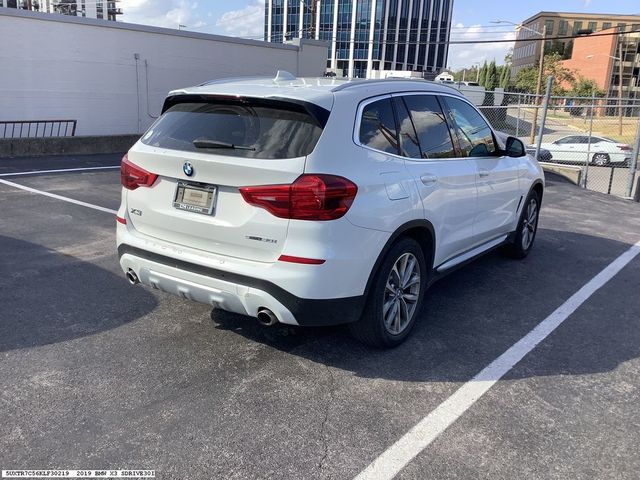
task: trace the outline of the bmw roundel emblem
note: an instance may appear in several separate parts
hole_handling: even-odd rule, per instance
[[[186,176],[190,177],[193,175],[194,171],[194,169],[191,163],[187,162],[185,162],[182,169]]]

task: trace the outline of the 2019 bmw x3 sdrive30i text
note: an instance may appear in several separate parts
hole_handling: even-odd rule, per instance
[[[422,80],[281,79],[220,80],[170,93],[164,104],[162,115],[130,150],[121,165],[122,201],[117,217],[117,242],[121,267],[132,283],[140,283],[218,308],[258,318],[262,322],[312,326],[346,323],[357,338],[374,346],[391,347],[403,342],[416,322],[427,287],[443,274],[481,254],[499,246],[514,258],[528,255],[535,238],[544,185],[542,170],[518,139],[496,134],[476,108],[454,89]]]

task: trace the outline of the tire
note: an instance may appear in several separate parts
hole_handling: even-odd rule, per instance
[[[540,206],[540,202],[538,194],[532,190],[526,198],[517,227],[515,232],[515,236],[512,243],[507,244],[503,249],[504,253],[513,258],[522,259],[526,257],[532,249],[537,231]]]
[[[370,346],[381,348],[392,348],[398,346],[407,338],[414,326],[420,310],[430,275],[422,248],[415,240],[407,237],[402,237],[390,248],[374,277],[362,316],[359,320],[348,325],[351,334],[358,340]],[[402,280],[398,275],[402,271],[403,261],[405,267],[408,271],[404,280],[404,286],[397,286]]]
[[[597,166],[607,166],[610,162],[610,158],[608,154],[604,153],[597,153],[593,155],[592,160],[592,164],[593,164]]]

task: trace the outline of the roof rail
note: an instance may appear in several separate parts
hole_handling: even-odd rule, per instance
[[[455,87],[451,87],[442,83],[419,78],[393,77],[389,77],[384,79],[354,79],[336,87],[332,90],[335,92],[343,90],[357,86],[365,84],[370,85],[375,84],[379,84],[391,82],[402,82],[427,83],[435,85],[448,87],[458,91]]]
[[[204,86],[218,84],[231,83],[236,81],[259,80],[257,79],[264,80],[269,77],[263,76],[239,76],[235,77],[228,77],[206,81],[196,86]]]

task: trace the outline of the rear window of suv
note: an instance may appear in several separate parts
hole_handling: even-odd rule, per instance
[[[191,102],[179,103],[169,108],[152,126],[141,139],[142,143],[151,146],[168,149],[231,156],[264,159],[281,159],[305,156],[312,152],[322,132],[322,128],[316,120],[302,108],[294,108],[278,101],[269,106],[263,101],[252,104],[249,100],[236,103],[225,101],[213,102]]]

